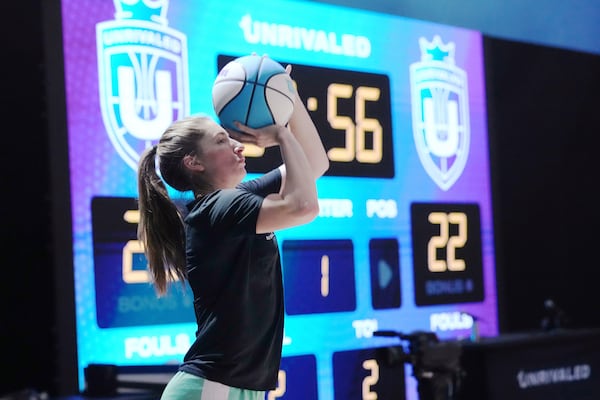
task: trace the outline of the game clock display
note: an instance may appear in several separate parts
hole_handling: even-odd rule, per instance
[[[325,174],[339,176],[370,177],[390,178],[394,176],[394,162],[389,79],[386,75],[348,70],[319,67],[292,63],[291,75],[299,91],[300,97],[311,116],[320,134],[330,162],[330,167]],[[277,149],[268,149],[265,153],[255,148],[255,152],[249,151],[247,157],[247,168],[249,172],[265,172],[281,164],[281,159]],[[225,65],[237,57],[230,55],[219,55],[217,59],[217,67],[220,71]],[[285,66],[288,62],[276,60]]]
[[[218,72],[231,60],[255,53],[292,67],[290,75],[302,102],[316,126],[330,163],[325,175],[316,180],[320,214],[310,223],[273,233],[280,250],[285,306],[284,340],[277,387],[266,394],[267,399],[307,399],[324,400],[417,399],[416,383],[409,363],[388,366],[381,350],[400,345],[399,338],[374,336],[376,330],[431,332],[442,340],[466,340],[476,318],[481,337],[498,334],[493,221],[482,36],[479,32],[313,1],[279,0],[202,0],[141,1],[109,0],[62,0],[61,5],[65,89],[68,150],[70,197],[60,198],[71,207],[72,225],[73,270],[79,383],[84,390],[84,368],[92,363],[132,366],[174,366],[179,364],[195,339],[196,328],[192,292],[175,281],[167,295],[157,298],[146,266],[147,261],[137,235],[139,212],[137,205],[137,166],[142,151],[155,144],[172,122],[190,115],[205,114],[219,122],[211,95]],[[281,165],[280,149],[246,146],[244,152],[248,180]],[[192,195],[165,188],[185,217]]]

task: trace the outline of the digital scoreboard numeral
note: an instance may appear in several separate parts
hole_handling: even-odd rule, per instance
[[[278,370],[277,388],[273,390],[268,392],[267,396],[267,400],[274,400],[279,398],[283,398],[287,391],[287,374],[285,370]]]
[[[334,400],[375,400],[394,399],[403,400],[405,396],[405,376],[403,363],[392,366],[385,363],[381,358],[382,348],[371,348],[358,350],[340,351],[333,354]]]
[[[353,311],[356,307],[354,256],[353,242],[347,238],[339,240],[283,240],[282,245],[282,263],[285,291],[286,312],[290,315],[346,311]]]
[[[321,293],[322,297],[327,297],[329,294],[329,256],[324,254],[321,258]]]
[[[302,400],[311,399],[318,400],[316,360],[315,355],[304,355],[283,357],[281,361],[280,369],[278,373],[278,379],[276,388],[266,393],[266,400]]]
[[[150,276],[147,269],[147,262],[141,242],[137,238],[137,227],[139,216],[136,199],[123,197],[99,197],[93,197],[91,202],[94,280],[96,297],[97,323],[100,328],[105,328],[190,322],[194,321],[191,291],[185,297],[179,290],[174,290],[165,297],[158,298],[150,283]]]
[[[369,375],[364,378],[362,382],[362,400],[378,400],[378,395],[374,390],[373,392],[373,388],[379,381],[379,365],[376,360],[372,359],[364,360],[362,364],[363,369],[369,371]]]
[[[351,98],[354,93],[353,85],[333,83],[327,87],[327,119],[333,129],[345,131],[344,147],[333,147],[327,151],[330,161],[349,162],[356,160],[359,162],[375,164],[380,162],[383,157],[383,129],[378,119],[366,117],[365,102],[379,100],[381,91],[377,88],[360,86],[356,89],[355,100],[355,121],[348,116],[340,115],[338,111],[338,98]],[[372,137],[370,149],[367,145],[368,141],[366,137],[369,133]]]
[[[456,250],[464,247],[467,240],[467,217],[465,213],[459,212],[452,212],[448,213],[442,212],[431,212],[428,216],[428,221],[432,224],[439,226],[439,235],[435,235],[431,237],[428,243],[428,269],[432,272],[455,271],[464,271],[466,267],[465,260],[456,258]],[[438,259],[438,250],[445,250],[446,255],[445,260]],[[457,226],[457,233],[451,236],[449,232],[452,224]]]
[[[416,305],[431,305],[482,301],[484,297],[483,267],[481,243],[480,212],[477,204],[412,203],[411,208],[411,225],[413,248],[413,260],[415,295]]]

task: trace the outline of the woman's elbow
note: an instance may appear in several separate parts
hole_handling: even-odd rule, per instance
[[[315,219],[319,214],[319,207],[318,200],[316,197],[315,199],[307,200],[299,204],[295,211],[295,216],[304,223],[308,223]]]
[[[326,155],[316,166],[315,171],[315,177],[318,178],[322,176],[326,173],[329,168],[330,164],[329,160]]]
[[[311,202],[310,209],[308,213],[309,217],[311,221],[316,218],[319,214],[320,210],[319,206],[318,199],[315,199],[315,200]]]

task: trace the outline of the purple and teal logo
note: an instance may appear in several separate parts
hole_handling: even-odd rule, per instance
[[[419,43],[421,50],[421,60],[410,65],[410,73],[413,131],[416,148],[421,162],[427,173],[440,188],[445,191],[449,190],[462,174],[468,158],[470,139],[467,75],[464,70],[455,65],[455,44],[451,42],[444,44],[438,35],[430,42],[421,36]]]
[[[156,143],[166,128],[174,121],[189,114],[189,88],[187,42],[186,36],[180,32],[169,27],[167,18],[168,0],[115,0],[115,19],[96,24],[99,90],[101,110],[106,131],[115,149],[124,162],[135,170],[141,153],[147,148]]]

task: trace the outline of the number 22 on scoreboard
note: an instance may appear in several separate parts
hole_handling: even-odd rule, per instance
[[[467,215],[462,212],[431,212],[428,216],[428,221],[432,224],[439,226],[439,235],[435,235],[431,237],[428,243],[427,250],[428,269],[432,272],[455,271],[464,271],[466,267],[465,260],[456,258],[456,250],[464,247],[467,241],[468,232],[467,231]],[[446,248],[446,260],[441,260],[437,258],[438,249]],[[450,235],[450,224],[458,226],[458,233],[455,235]]]

